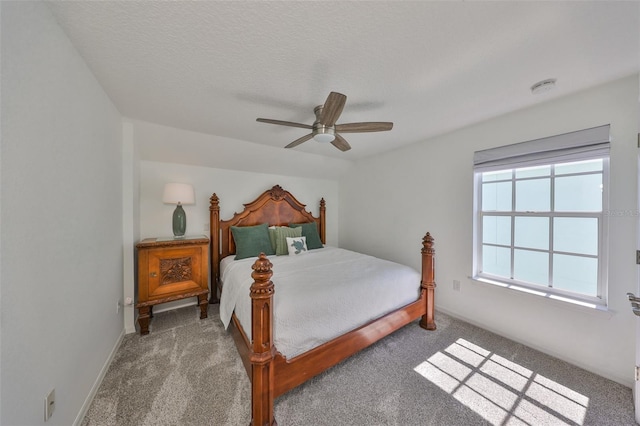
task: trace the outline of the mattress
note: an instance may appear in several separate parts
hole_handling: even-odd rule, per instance
[[[274,316],[273,327],[275,348],[286,358],[290,359],[416,300],[420,297],[420,274],[410,267],[348,250],[327,246],[296,256],[271,256],[274,288]],[[233,260],[233,256],[229,256],[221,261],[221,280],[223,284],[220,301],[220,318],[227,329],[234,311],[247,336],[251,337],[251,311],[250,288],[253,282],[251,274],[255,258]]]

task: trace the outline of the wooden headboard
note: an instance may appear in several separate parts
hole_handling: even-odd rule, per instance
[[[235,247],[230,226],[251,226],[266,223],[270,226],[286,226],[290,223],[316,222],[322,243],[326,243],[325,200],[321,199],[320,204],[319,217],[315,217],[309,212],[305,210],[306,205],[301,203],[290,193],[278,185],[274,185],[271,189],[266,191],[251,203],[246,204],[243,211],[235,214],[230,220],[220,220],[219,197],[214,193],[210,198],[210,236],[212,283],[212,300],[215,295],[213,285],[217,285],[219,278],[219,265],[222,258],[235,253]]]

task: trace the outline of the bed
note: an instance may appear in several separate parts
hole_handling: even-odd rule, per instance
[[[231,308],[221,306],[221,317],[230,330],[252,384],[251,425],[274,425],[273,405],[274,399],[402,327],[420,318],[419,326],[428,330],[435,330],[434,309],[435,280],[433,239],[428,232],[422,240],[422,266],[420,274],[415,271],[413,295],[394,301],[362,323],[362,318],[356,319],[356,326],[342,325],[345,329],[337,335],[317,336],[319,314],[306,312],[312,306],[297,301],[305,314],[288,321],[299,324],[306,315],[312,331],[298,330],[297,335],[310,338],[292,348],[285,342],[282,317],[297,313],[285,304],[285,295],[295,287],[299,293],[301,286],[290,284],[300,282],[299,263],[306,265],[303,276],[321,276],[320,280],[315,280],[314,291],[323,290],[322,279],[327,282],[327,289],[336,279],[335,274],[348,274],[350,283],[364,273],[367,289],[358,299],[365,300],[364,305],[382,305],[370,282],[393,280],[395,290],[395,277],[409,269],[400,265],[326,246],[302,256],[266,256],[263,252],[257,257],[233,261],[236,248],[233,235],[239,228],[246,229],[260,225],[286,227],[292,224],[314,224],[322,244],[326,245],[325,200],[320,201],[319,214],[316,218],[289,192],[277,185],[262,194],[229,220],[220,220],[220,201],[215,192],[210,199],[210,230],[212,285],[211,303],[221,302],[216,296],[219,290],[223,304],[227,303],[233,293],[243,295],[233,302]],[[244,288],[231,292],[231,277],[237,275]],[[331,304],[320,301],[321,293],[315,293],[316,305],[325,308]],[[324,297],[342,299],[343,295],[337,295],[326,290]],[[339,269],[336,264],[354,264],[350,269]],[[332,267],[322,266],[323,262],[329,262]],[[279,274],[281,287],[278,293]],[[320,329],[326,324],[323,319]],[[279,314],[274,312],[277,305]],[[276,340],[282,348],[277,347]]]

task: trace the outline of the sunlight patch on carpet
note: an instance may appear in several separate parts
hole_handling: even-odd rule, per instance
[[[589,398],[571,389],[487,350],[463,339],[459,339],[443,351],[439,351],[414,368],[415,371],[451,395],[458,401],[478,414],[493,425],[546,424],[565,425],[584,424]]]

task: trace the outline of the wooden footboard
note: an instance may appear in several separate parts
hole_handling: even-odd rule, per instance
[[[286,359],[276,351],[273,340],[273,297],[275,289],[271,279],[272,275],[271,264],[265,255],[261,254],[254,264],[252,276],[254,282],[251,287],[252,309],[252,331],[253,341],[250,345],[239,324],[235,324],[240,329],[235,334],[237,344],[244,341],[245,347],[249,346],[250,350],[246,352],[239,347],[239,353],[247,352],[250,365],[245,362],[245,366],[251,368],[252,390],[252,418],[251,425],[276,425],[273,410],[274,398],[301,384],[400,328],[421,317],[420,326],[429,330],[435,330],[434,307],[435,273],[433,239],[428,232],[423,239],[422,260],[421,294],[418,300],[290,360]]]

